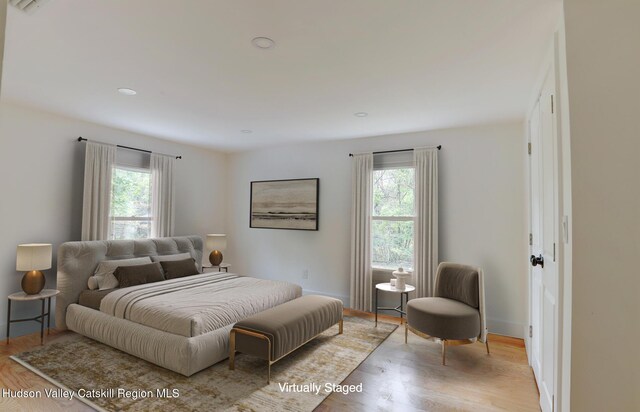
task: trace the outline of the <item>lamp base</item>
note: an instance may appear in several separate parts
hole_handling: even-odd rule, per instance
[[[24,292],[28,295],[33,295],[37,294],[41,292],[45,285],[45,279],[44,275],[41,271],[35,270],[33,271],[26,272],[22,279],[21,285]]]
[[[218,266],[222,263],[223,259],[223,255],[220,251],[216,250],[214,250],[210,253],[209,258],[209,260],[212,266]]]

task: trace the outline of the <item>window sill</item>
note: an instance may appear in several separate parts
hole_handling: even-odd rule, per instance
[[[397,268],[393,269],[383,268],[375,267],[370,268],[375,271],[382,271],[391,273],[396,270],[397,270]],[[413,269],[406,269],[406,272],[411,274],[413,273]]]

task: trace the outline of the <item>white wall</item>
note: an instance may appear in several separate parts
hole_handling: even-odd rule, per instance
[[[565,0],[564,4],[571,139],[571,174],[572,178],[573,236],[571,407],[574,411],[640,411],[640,358],[637,347],[640,340],[640,274],[638,263],[640,252],[640,168],[638,158],[640,151],[640,55],[639,51],[640,29],[640,2],[632,0]]]
[[[0,92],[1,90],[2,76],[2,72],[4,52],[5,34],[6,20],[7,4],[7,0],[0,0]]]
[[[209,150],[178,144],[30,109],[4,102],[0,104],[0,214],[2,235],[0,243],[0,337],[6,333],[6,295],[20,290],[21,274],[15,271],[15,251],[18,243],[35,242],[54,243],[54,252],[63,241],[80,240],[84,157],[85,144],[76,142],[78,136],[105,142],[128,145],[165,153],[182,155],[183,159],[176,162],[176,235],[204,234],[212,232],[224,232],[226,205],[222,195],[225,191],[226,173],[226,156]],[[12,335],[36,331],[38,324],[12,324]],[[14,317],[33,313],[39,310],[26,304],[15,305]],[[47,287],[55,286],[55,252],[53,269],[46,271]]]
[[[338,297],[348,303],[349,287],[350,195],[351,185],[349,153],[415,147],[443,144],[440,154],[440,259],[481,265],[486,273],[487,310],[490,330],[497,333],[522,337],[526,318],[526,291],[527,257],[523,252],[527,241],[524,196],[523,123],[515,122],[506,124],[296,145],[234,154],[229,156],[228,217],[229,250],[225,254],[225,260],[233,265],[233,271],[259,277],[287,280],[301,284],[308,291],[314,291]],[[249,187],[252,180],[320,177],[319,232],[255,229],[249,229]],[[303,270],[309,270],[309,280],[302,279]]]
[[[562,283],[560,289],[563,297],[562,308],[562,321],[560,325],[560,339],[559,343],[561,347],[560,360],[558,367],[560,373],[558,385],[559,391],[555,401],[561,411],[570,411],[571,387],[571,358],[572,299],[573,267],[573,236],[571,232],[573,225],[571,162],[571,144],[569,110],[568,81],[566,59],[566,38],[563,18],[555,37],[556,53],[555,58],[557,71],[556,76],[557,80],[558,104],[557,104],[560,138],[561,173],[562,177],[560,184],[560,201],[561,215],[567,222],[567,235],[559,244],[559,254],[562,264],[560,270]]]

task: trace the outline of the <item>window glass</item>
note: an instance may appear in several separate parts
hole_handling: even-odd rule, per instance
[[[395,221],[373,220],[372,225],[372,231],[373,235],[372,244],[373,251],[372,256],[372,266],[376,268],[391,269],[396,270],[400,267],[407,269],[413,269],[413,239],[414,221]]]
[[[413,249],[415,209],[414,202],[415,180],[415,169],[408,167],[373,170],[373,206],[372,229],[372,264],[374,268],[396,269],[400,267],[407,269],[413,269]]]
[[[113,169],[112,184],[111,211],[111,229],[110,238],[115,239],[124,239],[147,238],[151,236],[151,172],[147,169],[141,169],[118,167]]]

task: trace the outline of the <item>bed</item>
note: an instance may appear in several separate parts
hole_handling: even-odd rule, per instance
[[[202,239],[197,236],[152,239],[101,241],[67,242],[59,247],[57,283],[60,291],[56,307],[56,328],[68,329],[183,375],[189,376],[228,357],[229,333],[234,323],[247,317],[301,296],[301,287],[290,283],[245,277],[225,272],[213,272],[105,291],[88,291],[87,282],[100,261],[190,253],[198,265],[202,258]]]

